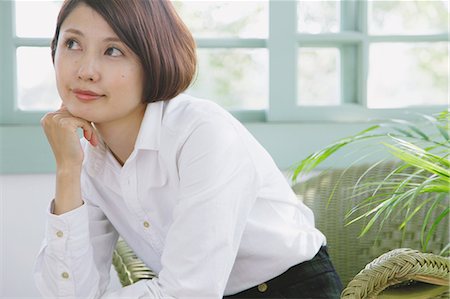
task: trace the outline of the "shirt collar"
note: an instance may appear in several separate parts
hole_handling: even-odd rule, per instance
[[[146,108],[135,145],[135,149],[152,150],[158,151],[160,146],[161,125],[164,106],[165,105],[163,101],[159,101],[157,102],[149,103]],[[87,170],[90,175],[100,174],[105,168],[105,164],[107,164],[108,149],[102,140],[99,140],[99,143],[97,147],[93,147],[84,139],[82,138],[83,146],[87,148],[86,154],[84,162]]]
[[[164,101],[156,101],[158,102],[148,103],[146,109],[135,144],[135,149],[153,150],[158,151],[160,146],[161,125],[162,121],[163,111],[164,105]]]

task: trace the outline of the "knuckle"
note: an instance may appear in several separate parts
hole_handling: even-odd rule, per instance
[[[50,112],[48,113],[47,113],[41,118],[40,122],[41,126],[47,126],[53,117],[54,113]]]
[[[60,118],[58,121],[59,126],[65,128],[69,126],[70,125],[70,121],[66,118]]]

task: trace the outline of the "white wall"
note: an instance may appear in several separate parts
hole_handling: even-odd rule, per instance
[[[13,298],[40,298],[33,279],[33,270],[34,262],[44,236],[45,222],[45,213],[49,202],[54,196],[54,175],[44,174],[42,175],[6,175],[0,176],[0,274],[0,298],[6,299]],[[116,274],[111,274],[113,287],[119,286]]]

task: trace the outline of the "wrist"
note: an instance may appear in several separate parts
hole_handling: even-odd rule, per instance
[[[78,176],[81,174],[82,166],[78,164],[57,164],[56,170],[56,174],[59,176]]]
[[[67,212],[77,208],[83,204],[81,193],[81,167],[61,167],[61,166],[57,168],[56,175],[56,184],[55,197],[54,204],[55,202],[53,213],[59,215]]]

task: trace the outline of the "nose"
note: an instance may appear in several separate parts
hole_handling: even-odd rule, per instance
[[[98,64],[96,59],[97,58],[86,55],[81,59],[79,66],[77,75],[79,80],[85,81],[96,82],[100,79],[100,73],[98,69]]]

